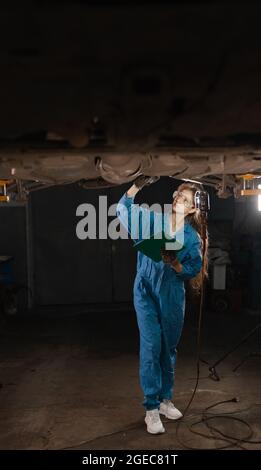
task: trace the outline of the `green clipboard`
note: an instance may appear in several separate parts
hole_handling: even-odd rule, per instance
[[[172,243],[176,242],[180,247],[174,250],[170,250],[176,253],[182,251],[185,247],[183,243],[183,245],[177,241],[175,237],[173,238],[167,238],[164,231],[163,231],[158,234],[154,235],[148,239],[144,239],[134,244],[134,247],[136,250],[141,252],[156,262],[160,262],[162,260],[161,251],[162,248],[165,249],[165,243]]]

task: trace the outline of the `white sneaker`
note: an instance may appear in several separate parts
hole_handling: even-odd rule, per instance
[[[175,407],[173,403],[169,400],[164,399],[163,402],[160,403],[160,406],[159,413],[170,419],[176,420],[181,418],[183,416],[181,412]]]
[[[146,411],[145,423],[147,424],[147,431],[152,434],[155,434],[164,433],[165,431],[159,415],[159,410],[157,409],[152,409],[154,410],[150,410]]]

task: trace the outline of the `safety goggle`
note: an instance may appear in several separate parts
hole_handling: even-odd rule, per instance
[[[184,206],[188,208],[193,207],[194,207],[194,204],[189,201],[188,200],[185,195],[181,192],[177,191],[174,191],[173,195],[173,199],[179,200],[178,199],[182,198]]]

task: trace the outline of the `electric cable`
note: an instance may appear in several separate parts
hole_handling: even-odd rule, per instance
[[[219,450],[231,447],[238,447],[245,450],[247,449],[241,445],[245,443],[252,444],[257,444],[261,443],[261,440],[255,440],[251,439],[254,433],[252,426],[244,419],[229,415],[228,413],[222,413],[218,414],[214,413],[209,414],[209,410],[210,410],[222,404],[233,402],[238,402],[239,398],[234,398],[217,402],[205,408],[201,413],[201,419],[191,424],[188,428],[190,432],[205,438],[205,439],[224,442],[227,443],[214,449]],[[196,382],[190,399],[183,413],[183,417],[177,422],[176,431],[176,438],[180,445],[187,449],[194,450],[199,450],[202,448],[189,446],[181,439],[179,433],[181,424],[185,424],[185,419],[197,392],[200,376],[200,361],[207,363],[200,358],[201,348],[201,339],[203,308],[205,289],[205,277],[203,269],[201,272],[201,292],[198,323],[197,332],[196,367]],[[219,420],[217,419],[230,420],[239,423],[247,430],[243,437],[239,437],[225,433],[212,424],[210,424],[210,420]],[[206,246],[206,213],[203,212],[202,241],[203,239],[202,258],[202,265],[205,266]],[[192,429],[201,424],[205,424],[212,435],[208,434]],[[253,334],[260,325],[258,325],[247,337]],[[197,412],[189,418],[198,415]]]
[[[200,363],[201,341],[202,318],[203,314],[203,305],[205,289],[205,274],[203,268],[201,271],[201,287],[200,302],[198,323],[197,332],[197,337],[196,360],[196,380],[193,392],[189,401],[183,413],[183,417],[177,422],[176,433],[176,437],[179,443],[184,447],[184,443],[180,440],[179,433],[180,426],[184,419],[195,397],[199,382],[200,372]],[[203,243],[202,252],[202,266],[205,267],[206,247],[206,214],[202,213],[202,239]]]

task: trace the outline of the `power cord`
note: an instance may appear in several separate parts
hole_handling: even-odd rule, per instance
[[[178,441],[182,446],[186,447],[182,441],[179,436],[179,432],[181,423],[183,423],[186,415],[191,406],[196,394],[199,382],[200,372],[200,362],[201,340],[202,319],[203,313],[203,306],[205,290],[205,276],[203,268],[201,274],[201,287],[200,302],[198,324],[197,332],[196,367],[196,380],[193,392],[189,401],[183,413],[183,417],[177,422],[176,433],[176,437]],[[204,220],[205,226],[202,231],[203,237],[202,262],[202,266],[205,266],[206,246],[206,220]]]
[[[239,399],[235,396],[234,398],[217,402],[205,408],[201,413],[201,418],[197,421],[188,426],[189,431],[192,433],[210,440],[226,442],[226,445],[214,448],[217,450],[226,449],[230,447],[238,447],[245,450],[247,449],[241,445],[245,443],[252,444],[260,444],[261,440],[253,440],[251,439],[254,433],[251,425],[243,419],[229,415],[232,413],[222,413],[218,414],[208,412],[212,409],[222,404],[229,403],[238,403]],[[205,277],[202,269],[201,276],[201,292],[199,314],[197,333],[196,378],[195,386],[190,399],[183,413],[183,417],[177,422],[176,431],[176,439],[183,448],[191,450],[199,450],[204,448],[188,446],[180,437],[180,428],[182,424],[186,424],[186,417],[188,412],[195,397],[198,387],[200,375],[200,364],[201,360],[200,356],[201,348],[201,335],[202,325],[203,307],[205,288]],[[234,435],[230,435],[222,431],[209,422],[218,419],[233,421],[242,425],[246,431],[242,438]],[[194,427],[204,424],[209,429],[209,434],[194,429]],[[203,267],[204,265],[206,250],[206,243],[203,235]],[[189,418],[199,415],[196,413]],[[251,334],[257,329],[256,327]]]

